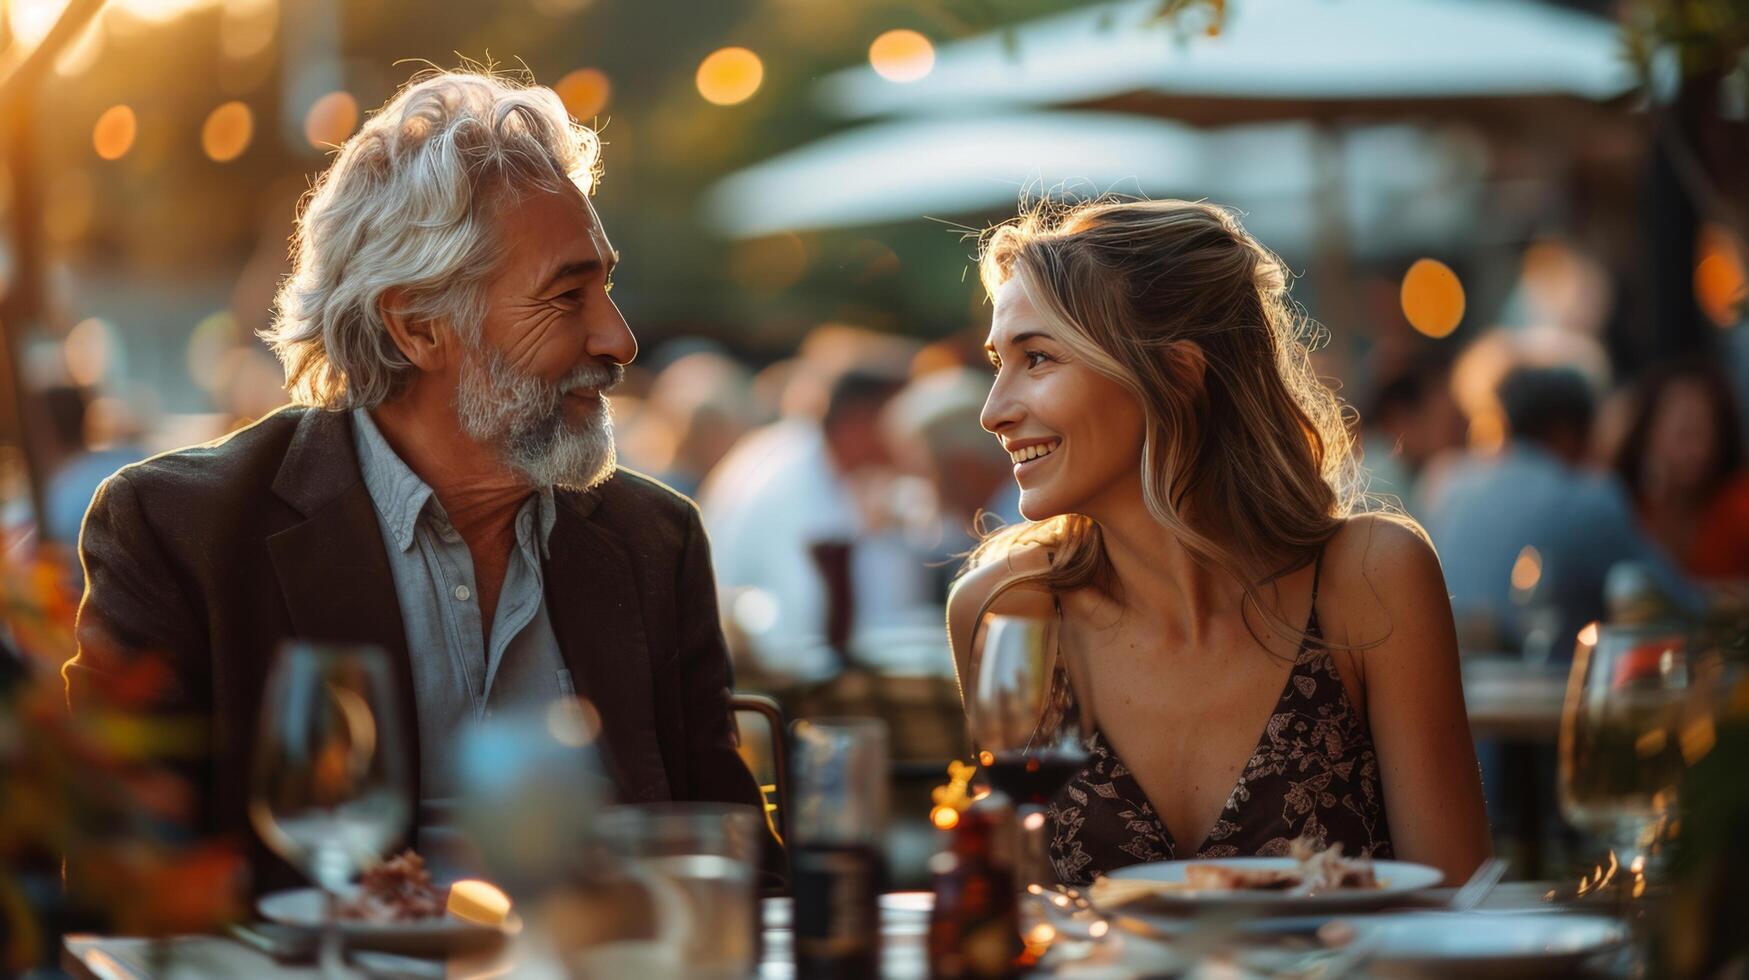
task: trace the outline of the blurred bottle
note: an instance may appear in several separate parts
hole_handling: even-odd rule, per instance
[[[881,845],[885,830],[889,773],[886,725],[878,719],[847,719],[797,723],[794,730],[794,768],[797,788],[791,851],[796,977],[842,980],[875,980],[881,973],[881,929],[879,899],[886,885],[886,865]]]
[[[992,794],[959,813],[959,821],[948,833],[948,846],[932,860],[934,901],[928,937],[929,975],[934,980],[992,980],[1019,976],[1016,959],[1023,951],[1019,928],[1017,893],[1011,858],[1014,848],[1006,836],[1016,826],[1012,809],[1000,794]]]

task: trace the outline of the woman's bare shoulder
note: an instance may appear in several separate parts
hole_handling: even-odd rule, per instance
[[[1043,543],[1020,543],[1000,555],[989,557],[960,576],[951,589],[947,605],[947,630],[957,674],[964,684],[980,615],[986,612],[1010,615],[1047,616],[1054,611],[1054,601],[1049,588],[1041,583],[1015,582],[1048,572],[1051,556]]]
[[[1050,568],[1050,554],[1042,543],[1022,543],[1008,550],[1005,554],[988,558],[959,577],[951,588],[948,601],[949,631],[960,632],[983,610],[997,613],[1023,615],[1051,613],[1053,603],[1049,589],[1041,583],[1022,583],[1001,591],[1011,583],[1044,574]]]
[[[1350,642],[1366,645],[1406,629],[1412,634],[1449,618],[1449,600],[1438,558],[1425,532],[1413,520],[1395,515],[1369,513],[1350,517],[1326,546],[1320,590],[1320,614],[1347,634]]]

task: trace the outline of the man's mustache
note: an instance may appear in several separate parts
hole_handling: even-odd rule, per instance
[[[616,363],[606,364],[586,364],[573,371],[560,382],[558,387],[562,393],[567,394],[580,390],[593,390],[603,394],[622,383],[624,376],[624,366]]]

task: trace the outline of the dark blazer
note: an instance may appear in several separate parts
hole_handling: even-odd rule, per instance
[[[250,840],[257,889],[299,881],[256,841],[247,821],[248,770],[266,676],[276,647],[287,638],[368,642],[388,650],[401,693],[404,743],[414,750],[409,772],[418,775],[416,707],[404,630],[384,543],[356,457],[351,414],[293,407],[282,409],[223,439],[128,465],[103,484],[89,509],[79,544],[87,586],[78,618],[79,654],[63,669],[73,710],[116,682],[143,654],[162,654],[173,667],[151,710],[204,720],[204,758],[187,768],[197,795],[196,829]],[[560,491],[544,574],[550,618],[568,669],[601,715],[600,746],[622,802],[700,800],[760,803],[759,789],[740,757],[728,703],[732,674],[720,625],[707,541],[695,505],[659,483],[623,469],[592,492]]]

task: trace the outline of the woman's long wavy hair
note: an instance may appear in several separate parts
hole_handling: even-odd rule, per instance
[[[1287,268],[1222,208],[1203,203],[1106,197],[1076,204],[1041,202],[983,234],[979,270],[987,293],[1015,278],[1034,307],[1081,362],[1125,387],[1142,405],[1146,427],[1139,461],[1146,507],[1198,559],[1233,576],[1265,617],[1299,634],[1258,600],[1258,588],[1308,563],[1340,527],[1362,496],[1361,475],[1352,449],[1351,414],[1314,373],[1308,356],[1318,328],[1289,301]],[[996,529],[973,550],[966,568],[1004,558],[1018,546],[1042,543],[1050,557],[1049,570],[1004,584],[1041,583],[1057,594],[1091,586],[1117,594],[1098,524],[1084,515],[1066,514]]]

